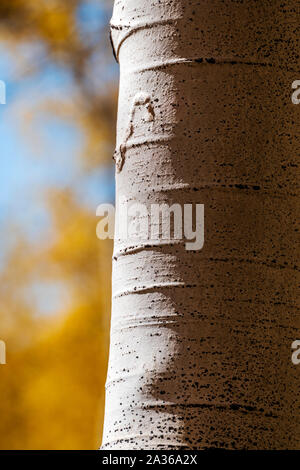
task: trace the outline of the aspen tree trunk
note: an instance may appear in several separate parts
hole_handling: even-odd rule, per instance
[[[111,26],[114,50],[120,64],[120,85],[116,161],[117,205],[122,198],[145,204],[205,204],[205,244],[201,251],[187,251],[184,243],[136,243],[115,241],[113,268],[113,297],[109,370],[108,374],[103,449],[202,449],[209,448],[300,449],[300,422],[299,409],[300,369],[291,362],[291,343],[299,337],[299,318],[296,307],[297,255],[296,237],[297,233],[296,174],[299,149],[299,108],[291,102],[292,84],[299,76],[299,6],[297,0],[239,0],[116,0]]]

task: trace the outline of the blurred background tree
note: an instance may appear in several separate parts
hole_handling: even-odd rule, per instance
[[[110,302],[110,276],[112,243],[96,239],[96,207],[100,202],[114,202],[114,171],[111,158],[113,154],[117,88],[117,69],[110,47],[108,26],[113,2],[101,0],[0,0],[0,78],[7,84],[7,104],[0,108],[1,168],[0,181],[0,216],[1,238],[0,269],[0,338],[7,343],[7,365],[0,367],[0,449],[95,449],[100,445],[107,357]]]

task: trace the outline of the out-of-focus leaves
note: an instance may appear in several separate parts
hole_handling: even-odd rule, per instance
[[[94,41],[87,41],[84,32],[80,30],[78,19],[80,7],[89,2],[82,0],[0,0],[0,41],[8,47],[13,48],[15,54],[20,56],[19,62],[23,61],[22,52],[18,51],[20,44],[30,46],[39,45],[39,54],[34,62],[24,62],[24,73],[40,73],[42,68],[48,66],[50,61],[67,70],[73,76],[75,95],[71,92],[67,98],[74,109],[74,100],[76,100],[76,111],[72,115],[76,124],[82,125],[82,130],[86,135],[86,145],[82,150],[82,154],[88,166],[95,166],[104,161],[108,162],[112,159],[113,143],[115,139],[116,89],[115,83],[111,86],[106,76],[113,65],[112,54],[109,41],[108,22],[112,6],[112,0],[98,2],[107,20],[104,24],[100,23],[98,29],[93,30]],[[48,100],[49,111],[54,106],[62,108],[68,103],[53,99],[51,105]],[[98,146],[102,136],[107,141],[105,146]],[[45,50],[41,56],[41,45]],[[22,69],[17,72],[22,76]]]
[[[0,449],[72,449],[97,448],[100,442],[103,413],[104,387],[107,358],[110,287],[110,259],[111,245],[99,242],[95,236],[95,218],[76,206],[70,193],[56,193],[50,196],[50,205],[55,217],[55,236],[51,244],[33,250],[23,245],[16,248],[2,273],[1,280],[2,297],[0,307],[0,322],[7,345],[7,365],[1,367],[0,374]],[[35,279],[44,280],[63,280],[69,290],[71,301],[66,310],[58,313],[56,317],[48,321],[39,322],[22,296],[22,287]],[[44,301],[52,302],[50,298]]]
[[[96,449],[100,444],[104,397],[104,382],[106,373],[110,295],[111,242],[100,242],[96,237],[96,218],[93,213],[80,205],[71,188],[58,190],[45,188],[40,199],[45,198],[52,223],[51,234],[37,243],[25,238],[17,220],[12,216],[6,227],[14,236],[15,242],[0,265],[0,338],[7,342],[7,365],[0,367],[0,449]],[[20,104],[24,119],[24,129],[44,112],[74,122],[84,138],[79,154],[82,158],[81,174],[111,160],[114,137],[116,101],[116,87],[105,78],[105,71],[112,63],[106,27],[100,24],[98,29],[93,30],[94,40],[87,41],[78,24],[78,9],[86,0],[0,0],[0,44],[5,46],[18,63],[20,77],[31,75],[33,79],[51,63],[68,71],[73,81],[64,100],[41,96],[37,104],[25,100]],[[67,291],[68,302],[61,305],[50,318],[39,316],[30,289],[37,282],[61,283]],[[103,60],[103,76],[95,77],[95,71],[91,65],[96,60]],[[39,51],[28,59],[22,56],[23,46]],[[98,0],[107,16],[113,2]],[[51,304],[53,300],[50,295],[43,299],[44,304]],[[32,134],[32,140],[35,145],[39,137]],[[76,181],[80,186],[80,172]]]

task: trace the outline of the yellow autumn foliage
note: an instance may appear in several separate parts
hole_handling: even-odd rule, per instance
[[[50,189],[46,188],[41,197],[45,199],[52,222],[51,230],[46,239],[35,241],[27,240],[13,215],[6,225],[7,232],[13,234],[14,241],[0,265],[0,339],[5,340],[7,348],[7,364],[0,367],[0,449],[96,449],[100,444],[104,405],[104,386],[107,366],[112,242],[98,240],[96,236],[96,215],[81,205],[71,189]],[[47,50],[46,61],[62,64],[70,71],[76,84],[76,100],[73,95],[66,103],[40,101],[48,112],[73,120],[84,136],[80,154],[82,158],[82,174],[108,161],[113,146],[116,93],[114,86],[106,86],[106,93],[86,85],[89,69],[88,60],[92,53],[82,41],[76,25],[76,9],[82,0],[0,0],[0,41],[18,61],[15,51],[21,43],[43,44]],[[39,316],[31,288],[36,282],[61,284],[67,297],[62,303],[51,297],[42,299],[44,305],[54,305],[52,315]],[[42,65],[32,64],[33,73]],[[81,184],[79,172],[76,184]]]
[[[100,242],[95,235],[95,219],[77,207],[68,194],[56,194],[52,202],[52,208],[57,218],[57,235],[52,245],[32,254],[32,259],[29,251],[22,251],[14,261],[14,271],[19,272],[30,259],[35,261],[28,269],[33,276],[37,268],[39,279],[61,279],[68,287],[70,294],[70,302],[66,311],[58,312],[52,320],[37,321],[28,307],[23,314],[27,319],[27,328],[24,319],[16,314],[10,325],[6,326],[5,335],[7,342],[7,365],[0,368],[0,437],[0,449],[96,449],[100,444],[103,415],[104,385],[107,361],[110,285],[110,264],[111,242]],[[0,319],[3,327],[7,314],[14,315],[13,306],[6,302],[6,311],[1,304]],[[19,286],[17,278],[7,283],[7,290],[20,289],[23,281],[21,276]],[[22,303],[20,298],[18,308]]]

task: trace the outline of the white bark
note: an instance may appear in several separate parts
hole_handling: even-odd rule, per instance
[[[299,68],[299,14],[296,0],[235,1],[207,0],[116,0],[112,22],[112,34],[115,51],[120,63],[120,89],[116,154],[117,168],[117,204],[120,198],[145,204],[162,203],[173,204],[196,203],[205,205],[205,244],[201,252],[186,251],[184,242],[143,245],[115,241],[113,268],[113,295],[111,339],[103,449],[256,448],[266,449],[300,448],[299,396],[300,373],[290,360],[292,343],[299,335],[299,318],[296,313],[296,156],[299,142],[298,109],[291,101],[291,85]]]

